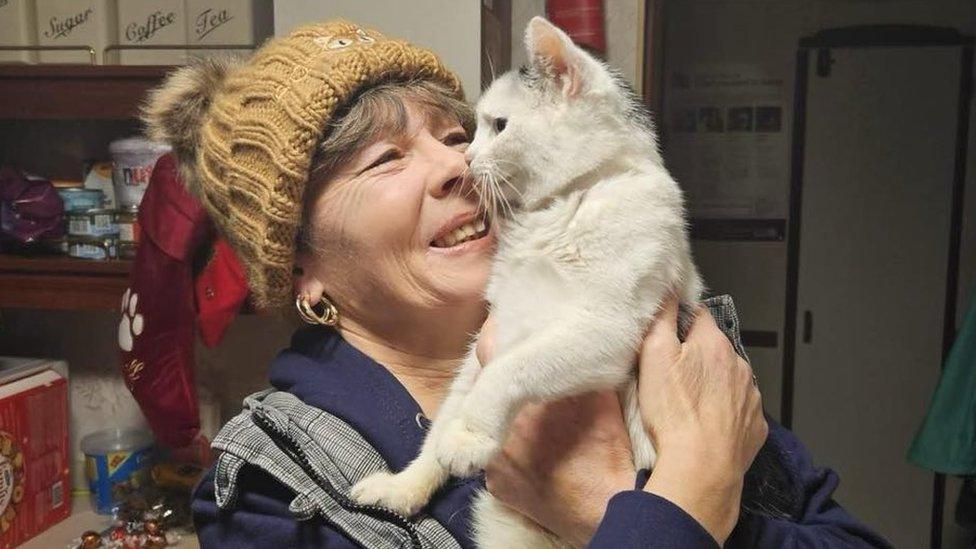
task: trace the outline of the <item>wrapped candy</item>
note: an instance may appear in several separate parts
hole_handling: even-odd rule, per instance
[[[100,533],[90,530],[83,533],[80,537],[73,540],[67,549],[161,549],[178,545],[182,541],[182,537],[177,533],[166,530],[163,525],[165,518],[172,512],[161,508],[155,508],[146,511],[140,519],[134,520],[121,520]]]
[[[80,549],[96,549],[103,546],[101,533],[93,531],[87,531],[82,534],[81,539]]]

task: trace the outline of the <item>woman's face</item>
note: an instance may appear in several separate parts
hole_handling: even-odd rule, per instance
[[[479,210],[478,200],[466,176],[464,153],[469,141],[461,125],[450,117],[428,114],[406,100],[407,129],[395,135],[380,135],[373,142],[364,144],[350,160],[338,167],[310,208],[312,251],[298,258],[304,274],[299,278],[299,291],[319,282],[343,315],[378,330],[382,324],[420,321],[433,310],[445,315],[451,310],[482,310],[483,291],[488,277],[494,240]]]

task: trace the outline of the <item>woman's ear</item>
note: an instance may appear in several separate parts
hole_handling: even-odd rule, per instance
[[[564,32],[542,17],[536,16],[531,19],[526,29],[525,44],[529,58],[534,67],[541,73],[555,80],[563,92],[564,96],[571,97],[579,93],[583,85],[584,59],[581,53],[569,37]]]
[[[302,295],[307,297],[310,305],[318,303],[325,290],[324,284],[320,281],[316,275],[316,266],[314,258],[312,254],[301,252],[296,253],[295,264],[293,268],[293,280],[294,292],[296,296]]]

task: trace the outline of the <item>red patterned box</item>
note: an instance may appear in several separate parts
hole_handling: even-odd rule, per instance
[[[70,514],[70,496],[68,449],[68,409],[66,380],[55,371],[46,370],[0,385],[0,548],[7,549],[21,544],[66,517]]]

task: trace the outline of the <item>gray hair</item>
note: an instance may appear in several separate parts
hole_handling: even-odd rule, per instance
[[[445,87],[429,80],[394,80],[369,86],[352,96],[338,107],[328,122],[312,159],[309,180],[303,199],[303,213],[297,239],[299,252],[312,249],[311,206],[339,167],[343,166],[364,146],[374,141],[381,135],[392,135],[405,131],[408,123],[406,103],[419,108],[426,115],[436,115],[457,120],[469,137],[473,135],[475,127],[474,111],[468,104]]]

